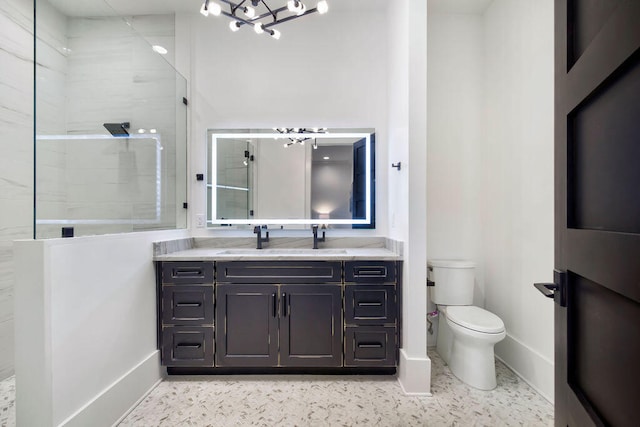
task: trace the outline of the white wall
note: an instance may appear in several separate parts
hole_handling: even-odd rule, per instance
[[[483,14],[434,13],[429,16],[429,56],[428,239],[429,258],[469,258],[477,262],[475,303],[495,313],[503,319],[507,330],[507,338],[496,346],[496,354],[548,399],[553,400],[553,304],[534,289],[533,282],[552,280],[553,261],[553,4],[551,0],[535,1],[494,0]]]
[[[486,307],[504,320],[509,336],[496,347],[496,354],[547,397],[553,400],[553,303],[539,294],[532,283],[553,280],[554,227],[553,210],[554,203],[553,176],[554,53],[553,0],[527,1],[495,0],[484,15],[485,75],[485,134],[481,157],[483,166],[482,184],[483,248],[485,255],[485,269]]]
[[[480,207],[483,189],[480,178],[482,165],[482,124],[484,59],[483,54],[483,24],[481,14],[428,13],[428,102],[427,219],[427,248],[430,259],[470,259],[477,262],[475,303],[484,306],[483,253],[481,246],[482,228]],[[429,346],[435,345],[436,334],[428,336]],[[430,303],[429,312],[435,310],[435,306]]]
[[[387,162],[387,25],[386,16],[387,2],[380,0],[355,0],[346,4],[336,5],[325,15],[315,15],[281,25],[281,40],[275,40],[265,35],[259,36],[247,29],[231,34],[226,17],[206,17],[197,14],[179,15],[178,48],[190,52],[190,66],[177,66],[190,72],[192,127],[190,153],[192,171],[190,175],[206,171],[206,129],[211,128],[253,128],[292,127],[375,128],[379,170],[385,171]],[[190,208],[193,223],[194,216],[205,212],[205,184],[192,181]],[[380,209],[375,231],[350,229],[349,233],[387,235],[387,213]],[[377,206],[387,206],[387,183],[384,174],[377,181]],[[196,235],[211,235],[212,230],[195,230]],[[367,4],[361,13],[351,4]]]
[[[34,426],[74,425],[111,426],[161,378],[160,362],[156,339],[156,290],[152,242],[186,237],[187,231],[168,231],[15,242],[16,284],[16,394],[17,425]]]
[[[14,348],[14,277],[12,241],[15,239],[28,238],[32,235],[32,205],[33,191],[32,178],[33,148],[32,139],[33,115],[33,2],[24,0],[0,0],[0,62],[2,70],[0,74],[0,154],[0,224],[0,381],[13,374]]]

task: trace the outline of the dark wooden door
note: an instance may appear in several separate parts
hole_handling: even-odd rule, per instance
[[[216,366],[227,367],[241,366],[268,367],[278,366],[278,286],[265,284],[254,285],[246,284],[218,284],[216,290]]]
[[[366,147],[366,139],[362,139],[354,143],[353,148],[353,178],[352,201],[352,219],[362,219],[366,218],[367,201],[366,194],[366,158],[367,154]],[[352,228],[365,229],[375,229],[375,198],[375,134],[370,134],[370,151],[371,155],[370,162],[370,178],[371,202],[370,206],[371,220],[369,224],[353,224]]]
[[[282,366],[329,367],[342,366],[342,309],[341,286],[330,284],[311,284],[291,285],[287,284],[280,287],[281,307],[280,336],[280,362]]]
[[[556,54],[555,156],[556,168],[556,231],[555,262],[557,282],[555,318],[556,372],[556,425],[582,427],[594,425],[637,426],[640,422],[640,13],[640,0],[555,0]]]

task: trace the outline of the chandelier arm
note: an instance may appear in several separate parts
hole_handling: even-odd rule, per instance
[[[309,15],[318,11],[318,9],[317,8],[313,8],[300,15],[294,15],[290,16],[274,21],[274,22],[263,25],[263,28],[266,29],[282,23],[296,19]]]
[[[273,16],[274,22],[277,21],[277,14],[279,10],[285,9],[285,7],[282,7],[275,12],[274,13],[264,0],[261,0],[261,2],[272,16]],[[266,16],[267,14],[265,13],[264,15]]]
[[[232,1],[228,0],[218,0],[221,2],[225,3],[229,5],[231,9],[231,14],[235,16],[235,14],[236,10],[242,6],[247,0],[241,0],[240,3],[237,4]]]
[[[222,15],[232,19],[239,23],[241,24],[239,25],[248,25],[252,26],[253,22],[244,19],[236,15],[229,13],[225,11],[221,11]]]

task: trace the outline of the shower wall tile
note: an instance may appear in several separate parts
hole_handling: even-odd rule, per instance
[[[160,44],[169,50],[172,57],[174,45],[174,16],[145,16],[120,18],[105,17],[69,19],[67,34],[71,51],[67,84],[67,123],[69,132],[79,134],[107,134],[101,124],[107,122],[131,122],[130,132],[134,133],[140,128],[157,130],[164,148],[160,165],[156,163],[157,154],[155,140],[90,141],[71,142],[67,154],[67,192],[69,204],[68,217],[73,218],[98,219],[122,219],[131,218],[149,220],[156,218],[157,168],[161,167],[162,222],[155,224],[136,224],[124,226],[137,230],[171,226],[175,225],[176,209],[175,185],[168,183],[175,178],[175,133],[177,101],[175,88],[176,76],[163,57],[152,51],[151,44]],[[140,38],[139,34],[143,35],[149,42]]]
[[[0,5],[0,61],[2,68],[0,75],[0,158],[0,238],[0,380],[12,376],[14,359],[13,304],[14,285],[12,240],[16,239],[29,238],[31,234],[32,177],[33,75],[32,5],[29,1],[15,0],[1,0]]]

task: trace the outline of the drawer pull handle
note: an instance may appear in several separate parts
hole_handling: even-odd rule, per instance
[[[197,268],[199,269],[187,269],[173,270],[173,272],[172,276],[175,277],[182,277],[186,276],[190,277],[199,276],[203,276],[203,272],[202,269]]]
[[[380,343],[359,343],[358,346],[358,348],[381,348],[384,346]]]
[[[376,276],[374,277],[381,276],[385,276],[386,274],[386,268],[381,268],[379,269],[375,269],[363,270],[359,269],[356,271],[356,275],[359,276]]]
[[[201,348],[202,344],[193,344],[185,343],[176,344],[178,348],[197,348],[195,349]]]
[[[358,306],[382,306],[382,303],[380,302],[358,302]]]
[[[199,307],[203,304],[199,303],[176,303],[175,307]]]

